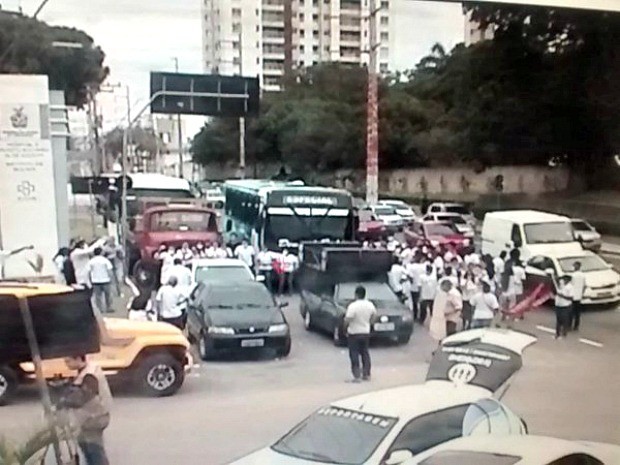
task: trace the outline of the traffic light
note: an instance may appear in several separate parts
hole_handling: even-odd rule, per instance
[[[499,174],[495,177],[494,185],[497,192],[503,192],[504,188],[504,179],[503,175]]]

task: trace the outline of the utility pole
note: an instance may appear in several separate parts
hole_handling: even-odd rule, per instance
[[[183,178],[183,143],[181,123],[181,115],[180,112],[177,116],[178,138],[179,162],[179,169],[178,173],[180,178]],[[179,71],[179,64],[178,57],[174,57],[173,59],[175,62],[175,72],[178,73]]]
[[[241,180],[245,178],[246,153],[245,152],[245,134],[246,130],[245,117],[239,117],[239,168]],[[243,77],[243,23],[241,20],[240,24],[239,39],[239,75]]]
[[[375,6],[377,0],[369,0],[369,58],[368,69],[367,104],[367,158],[366,199],[367,203],[373,204],[378,201],[378,105],[378,94],[377,53],[380,43],[377,39],[377,16],[380,9]]]

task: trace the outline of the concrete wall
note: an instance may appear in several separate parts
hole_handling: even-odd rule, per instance
[[[495,192],[493,182],[498,173],[504,175],[504,192],[508,194],[519,193],[536,194],[566,190],[570,178],[568,170],[561,168],[547,168],[536,166],[509,166],[488,169],[480,173],[464,168],[384,170],[380,172],[379,186],[380,192],[395,195],[422,195],[426,189],[427,195],[460,195],[464,194],[473,196]],[[309,171],[303,175],[307,182],[339,186],[358,191],[363,191],[365,187],[365,170],[341,170],[334,173],[318,173]],[[238,167],[233,164],[222,165],[214,164],[204,168],[204,176],[209,179],[225,179],[238,176]],[[258,178],[271,177],[279,171],[280,164],[261,165],[257,167]],[[246,177],[253,177],[253,166],[247,166]]]

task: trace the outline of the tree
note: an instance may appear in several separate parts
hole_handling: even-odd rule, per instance
[[[109,69],[103,65],[105,55],[99,47],[95,46],[92,38],[82,31],[71,28],[50,26],[33,18],[7,13],[0,12],[0,73],[11,74],[44,74],[48,76],[50,89],[64,90],[67,104],[82,107],[87,102],[89,91],[94,92],[98,91],[100,85],[109,73]],[[65,42],[82,44],[82,48],[68,48],[54,47],[52,42]]]
[[[152,129],[135,126],[131,130],[128,136],[128,143],[131,143],[137,154],[147,154],[152,157],[156,155],[158,148],[163,148],[163,143]],[[124,128],[116,128],[104,135],[104,147],[106,152],[112,155],[116,158],[120,157],[123,151],[123,146]]]

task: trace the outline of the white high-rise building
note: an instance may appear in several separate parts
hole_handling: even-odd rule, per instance
[[[369,28],[370,0],[203,0],[203,59],[205,72],[229,75],[259,76],[262,89],[269,91],[281,90],[281,79],[287,69],[306,66],[328,61],[363,65],[368,63],[371,43]],[[390,0],[375,0],[375,8],[382,7],[376,16],[377,26],[376,37],[372,42],[379,45],[378,71],[388,72],[390,33]]]

